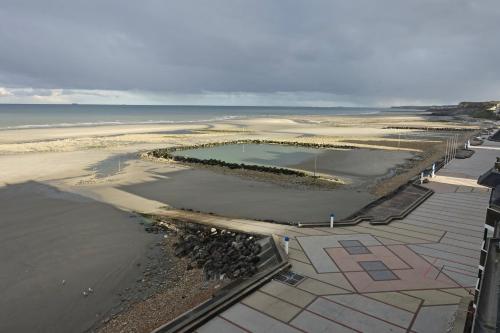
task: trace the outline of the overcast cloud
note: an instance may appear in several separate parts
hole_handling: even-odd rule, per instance
[[[97,102],[108,103],[255,104],[376,105],[414,103],[449,103],[467,100],[500,99],[500,1],[496,0],[330,0],[320,1],[266,0],[260,1],[220,0],[180,1],[157,0],[130,1],[126,0],[46,1],[0,0],[0,102]]]

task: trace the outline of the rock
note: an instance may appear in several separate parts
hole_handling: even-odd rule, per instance
[[[186,248],[183,246],[181,245],[176,248],[175,247],[174,254],[175,256],[180,257],[184,255],[186,251]]]
[[[258,237],[241,233],[237,233],[218,228],[189,223],[182,226],[169,227],[169,223],[160,221],[155,224],[146,228],[150,232],[164,233],[175,230],[178,240],[173,246],[174,250],[174,255],[178,257],[185,257],[189,260],[186,266],[186,271],[192,270],[194,267],[203,268],[204,275],[206,279],[218,279],[221,277],[225,277],[233,279],[251,276],[257,272],[258,255],[261,251],[261,246],[257,243]]]

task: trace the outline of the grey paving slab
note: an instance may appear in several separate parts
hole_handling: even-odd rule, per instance
[[[439,204],[443,201],[454,201],[459,200],[464,201],[465,205],[469,206],[473,206],[474,203],[479,203],[481,208],[481,205],[487,206],[489,204],[482,202],[483,198],[490,196],[485,192],[476,192],[464,193],[450,192],[448,193],[437,193],[433,196],[429,202]],[[472,208],[477,208],[476,206]]]
[[[433,249],[440,251],[448,252],[456,254],[458,254],[476,259],[479,259],[480,252],[480,247],[477,247],[479,248],[473,250],[462,247],[441,243],[430,243],[426,244],[419,244],[419,246],[425,247]]]
[[[463,205],[451,207],[450,206],[449,204],[443,203],[442,199],[439,200],[441,201],[427,201],[422,204],[419,207],[419,209],[439,209],[445,211],[460,212],[464,212],[469,213],[473,212],[478,215],[484,213],[484,211],[485,207],[483,207],[475,205],[471,207],[467,207]]]
[[[398,280],[399,278],[392,272],[388,270],[379,270],[377,271],[367,271],[368,275],[375,281],[383,281]]]
[[[437,198],[462,198],[466,200],[468,199],[473,200],[480,200],[485,197],[489,195],[488,194],[484,192],[472,192],[467,194],[461,193],[441,193],[437,195]],[[492,163],[488,164],[491,168],[492,164]],[[488,168],[484,171],[486,172],[489,168]],[[476,177],[474,178],[476,179],[480,176]],[[494,160],[491,161],[494,162]]]
[[[296,287],[300,289],[306,291],[315,295],[328,295],[345,293],[348,292],[344,289],[338,288],[326,283],[310,278],[307,278]]]
[[[413,313],[416,312],[420,305],[421,301],[420,299],[403,294],[399,292],[379,292],[375,293],[371,293],[363,294],[367,297],[376,299],[381,301],[387,304],[393,305],[395,306]]]
[[[415,239],[419,239],[423,241],[435,242],[439,240],[442,234],[440,235],[430,234],[423,232],[404,229],[397,227],[393,226],[391,222],[391,225],[363,225],[365,226],[378,231],[384,231],[389,233],[392,235],[401,235],[405,236],[414,237]]]
[[[409,215],[401,222],[404,222],[408,220],[412,220],[442,225],[446,226],[447,225],[454,227],[458,227],[462,229],[465,228],[465,229],[474,230],[479,230],[480,225],[475,225],[467,223],[460,223],[460,221],[453,220],[447,219],[443,219],[438,217],[430,216],[422,216],[415,214],[411,215]]]
[[[300,308],[283,301],[275,297],[259,291],[258,291],[251,294],[240,302],[262,312],[270,316],[285,322],[287,322],[300,312]]]
[[[332,321],[321,317],[308,311],[304,311],[297,316],[291,323],[294,326],[301,329],[306,332],[315,333],[348,333],[355,332],[357,331],[348,328]]]
[[[473,219],[480,218],[484,216],[484,211],[473,211],[469,209],[464,209],[460,211],[448,208],[448,210],[438,207],[434,207],[428,206],[426,207],[422,207],[422,209],[416,210],[413,212],[416,214],[423,214],[428,213],[430,214],[442,216],[442,218],[450,218],[469,219]],[[457,204],[457,205],[464,206],[461,204]]]
[[[463,239],[461,240],[454,239],[447,236],[445,236],[441,239],[440,243],[464,248],[467,249],[475,251],[480,251],[482,242],[482,240],[476,239],[472,239],[470,238],[464,241]]]
[[[457,216],[453,216],[442,214],[438,212],[432,211],[423,211],[419,212],[415,212],[409,216],[416,217],[427,218],[440,220],[447,221],[452,221],[455,223],[465,224],[467,225],[479,227],[481,225],[477,222],[482,220],[486,216],[471,216],[461,215],[457,214]]]
[[[478,230],[470,230],[459,228],[453,225],[445,225],[428,222],[408,219],[402,222],[409,225],[413,225],[427,228],[432,229],[452,232],[456,234],[459,234],[463,236],[470,236],[474,238],[478,238],[482,237],[482,232]]]
[[[302,250],[300,246],[296,240],[296,239],[291,238],[293,239],[290,239],[289,243],[289,247],[290,249],[294,249],[298,250],[302,252]]]
[[[447,205],[442,206],[432,205],[428,205],[422,208],[429,211],[439,211],[444,213],[463,214],[470,215],[474,217],[480,217],[485,215],[485,208],[474,210],[470,208],[464,207],[460,204],[461,208],[459,209],[455,207],[451,208],[448,203]]]
[[[442,305],[459,304],[461,297],[435,289],[430,290],[422,290],[404,291],[400,292],[409,295],[424,300],[423,306],[437,305]]]
[[[391,222],[391,226],[395,228],[401,229],[402,231],[407,230],[433,235],[441,237],[445,231],[441,230],[432,229],[424,227],[422,227],[406,224],[402,222],[393,222],[395,221]]]
[[[240,303],[237,303],[221,314],[221,316],[245,329],[255,333],[268,333],[272,332],[281,333],[299,333],[300,331],[282,322],[272,318],[262,313]]]
[[[479,214],[470,212],[466,213],[460,212],[447,212],[442,209],[432,209],[426,208],[428,209],[422,209],[413,211],[409,216],[419,215],[426,216],[434,217],[445,220],[450,220],[463,221],[466,223],[471,220],[474,221],[478,218],[485,216],[483,214]],[[458,202],[457,205],[461,205]],[[472,221],[471,224],[475,224]]]
[[[308,307],[308,310],[339,323],[344,324],[349,327],[362,332],[371,332],[375,333],[386,332],[406,332],[406,330],[386,322],[364,314],[341,305],[322,298],[319,298]]]
[[[388,268],[382,261],[376,260],[378,261],[361,261],[357,263],[360,265],[361,265],[361,267],[368,271],[371,270],[388,270]]]
[[[458,296],[463,297],[467,297],[471,296],[471,294],[468,289],[462,288],[448,288],[444,289],[441,289],[441,290]]]
[[[318,274],[314,269],[312,265],[306,264],[292,259],[288,261],[292,264],[292,270],[300,274],[304,275],[309,277],[332,285],[341,288],[345,289],[347,291],[352,291],[354,290],[351,285],[347,280],[342,273],[326,273]]]
[[[377,228],[377,226],[369,225],[365,226],[360,224],[361,225],[352,226],[348,228],[354,232],[352,233],[359,233],[370,234],[374,236],[381,237],[393,240],[400,241],[407,243],[419,243],[428,241],[427,239],[407,236],[403,233],[395,233],[392,231],[384,231],[383,228]]]
[[[482,243],[483,239],[482,237],[476,237],[472,235],[465,235],[457,233],[451,232],[453,231],[449,231],[445,234],[444,238],[454,239],[455,240],[469,242],[480,245]]]
[[[466,265],[458,263],[444,259],[438,259],[430,257],[423,255],[421,255],[422,257],[431,263],[436,267],[440,269],[443,266],[459,271],[461,271],[470,275],[477,275],[477,271],[478,269],[477,265],[474,266]]]
[[[413,313],[389,305],[358,294],[350,294],[348,295],[340,295],[328,296],[327,298],[360,311],[385,320],[394,324],[405,327],[409,326],[413,318]]]
[[[478,260],[461,255],[447,252],[445,252],[418,245],[408,245],[411,249],[420,254],[425,255],[432,257],[438,258],[445,259],[455,262],[471,266],[475,266],[478,264]]]
[[[372,252],[367,248],[363,246],[359,246],[361,247],[346,247],[345,249],[350,255],[365,254],[369,254]]]
[[[478,269],[477,266],[469,266],[463,265],[453,262],[441,259],[437,259],[429,257],[422,255],[423,258],[427,260],[449,277],[462,287],[470,287],[475,286],[477,278],[477,273]]]
[[[458,284],[463,287],[472,287],[476,285],[477,277],[477,275],[473,276],[459,272],[450,270],[451,269],[445,268],[444,267],[443,272],[445,274],[452,279]]]
[[[419,333],[440,333],[447,332],[451,322],[453,320],[454,314],[458,307],[457,305],[448,305],[444,306],[440,306],[422,307],[420,310],[412,327],[412,331]]]
[[[448,209],[459,206],[463,209],[468,209],[470,208],[469,212],[478,212],[477,208],[481,207],[485,208],[488,206],[484,202],[485,199],[483,198],[476,200],[471,201],[470,198],[460,198],[455,193],[453,197],[443,197],[439,198],[439,203],[436,202],[436,206],[441,205],[448,207]]]
[[[219,333],[223,332],[232,333],[245,333],[246,331],[232,324],[226,320],[219,317],[215,317],[196,331],[196,332],[201,333]]]
[[[479,197],[475,197],[470,194],[466,196],[461,195],[458,193],[453,193],[451,194],[435,194],[434,200],[429,202],[429,203],[437,206],[441,205],[445,205],[449,208],[458,205],[462,208],[470,208],[476,211],[480,206],[485,208],[488,204],[483,201],[488,195],[482,195]]]
[[[302,250],[292,249],[294,248],[289,248],[289,252],[288,254],[289,258],[292,258],[303,262],[308,263],[310,262]]]
[[[351,235],[338,235],[320,236],[298,237],[296,238],[306,253],[317,272],[322,273],[335,272],[339,272],[338,268],[325,251],[324,248],[341,247],[339,240],[357,240],[366,246],[380,245],[380,243],[372,236],[368,234],[353,234]]]
[[[362,247],[363,245],[360,241],[356,240],[340,240],[339,242],[341,246],[345,247],[343,248],[350,247]]]
[[[315,297],[315,296],[307,292],[285,284],[280,282],[273,281],[263,286],[260,290],[293,304],[302,307],[304,307],[312,301]]]
[[[426,226],[431,228],[444,230],[462,234],[466,235],[471,234],[476,237],[482,235],[483,230],[474,226],[463,225],[459,225],[455,223],[451,222],[442,221],[435,219],[431,219],[423,220],[419,218],[407,217],[403,222],[405,223],[422,226]]]

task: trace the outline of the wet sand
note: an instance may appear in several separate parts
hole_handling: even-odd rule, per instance
[[[404,164],[406,160],[412,157],[412,153],[401,151],[393,151],[377,149],[354,149],[350,150],[327,150],[316,158],[316,166],[319,173],[328,173],[341,176],[353,177],[374,178],[386,175],[395,166]],[[313,158],[299,164],[291,165],[291,167],[309,171],[313,171],[315,162]]]
[[[150,245],[159,238],[144,232],[137,217],[102,203],[73,194],[61,192],[50,186],[34,182],[0,187],[0,304],[0,332],[84,332],[107,315],[110,309],[117,307],[121,303],[117,292],[133,284],[142,272],[136,263],[143,260]],[[87,290],[87,298],[81,294]]]
[[[338,218],[346,217],[372,201],[375,197],[367,193],[343,189],[329,190],[282,186],[271,183],[252,180],[230,175],[225,175],[203,169],[190,169],[188,170],[159,174],[155,180],[137,184],[121,186],[120,189],[142,197],[167,203],[176,208],[191,209],[207,213],[213,213],[224,216],[285,222],[305,222],[328,221],[331,213],[335,213]]]

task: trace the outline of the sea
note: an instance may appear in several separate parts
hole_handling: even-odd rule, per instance
[[[325,116],[338,115],[368,115],[389,112],[396,112],[417,111],[410,109],[401,109],[366,107],[272,107],[250,106],[195,106],[151,105],[94,105],[72,104],[68,105],[54,104],[0,104],[0,130],[40,128],[75,127],[113,125],[151,124],[174,123],[192,123],[255,117],[298,115],[321,115]]]

